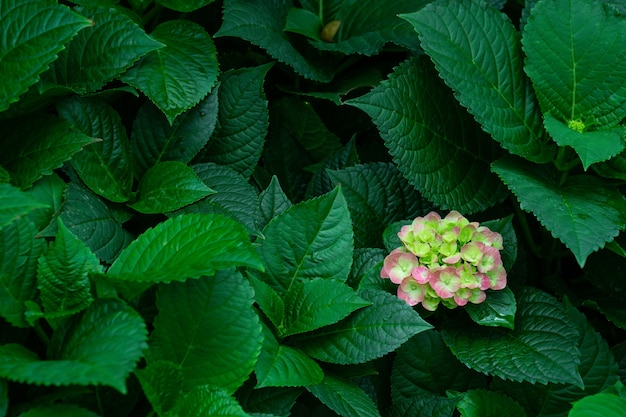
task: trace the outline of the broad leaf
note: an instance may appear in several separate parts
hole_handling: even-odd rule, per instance
[[[60,54],[58,58],[47,72],[42,75],[45,87],[53,87],[60,86],[69,88],[81,94],[95,91],[99,89],[106,83],[119,76],[137,60],[145,54],[164,45],[148,36],[130,17],[117,7],[77,7],[76,11],[92,20],[93,26],[81,31]]]
[[[413,218],[428,212],[432,207],[401,174],[392,164],[379,162],[359,165],[341,170],[327,172],[333,183],[341,186],[349,207],[354,229],[356,245],[360,247],[382,247],[382,233],[388,224],[398,220]]]
[[[64,195],[67,185],[58,175],[54,174],[45,176],[35,183],[27,192],[35,200],[45,206],[32,211],[27,215],[35,224],[36,228],[40,230],[49,225],[54,215],[59,212],[62,206]]]
[[[151,214],[170,212],[195,202],[215,192],[206,185],[198,176],[192,168],[179,161],[166,161],[157,164],[147,170],[140,180],[138,187],[138,201],[129,206],[142,213]]]
[[[413,397],[410,399],[403,399],[398,401],[394,401],[391,412],[390,417],[452,417],[455,410],[455,406],[459,398],[438,397],[429,395],[427,396]]]
[[[26,92],[28,87],[36,83],[40,74],[53,62],[66,43],[82,29],[93,24],[88,19],[73,12],[66,6],[59,5],[55,2],[32,0],[3,0],[0,5],[0,35],[5,41],[0,48],[0,72],[4,78],[0,86],[0,112],[6,110],[10,104],[17,101],[20,95]],[[30,30],[23,30],[26,25]]]
[[[414,25],[424,49],[431,58],[444,81],[455,91],[455,96],[469,111],[489,134],[507,150],[535,162],[542,163],[552,159],[555,147],[548,144],[541,125],[541,114],[532,87],[523,70],[523,58],[518,33],[511,21],[502,13],[478,0],[455,1],[451,0],[439,0],[429,4],[416,13],[402,16]]]
[[[304,389],[300,387],[278,387],[254,388],[254,384],[248,383],[237,391],[237,398],[242,407],[253,416],[263,416],[265,414],[272,416],[287,417],[294,414],[291,410],[296,400],[302,393]]]
[[[284,30],[290,32],[299,33],[311,39],[321,41],[320,35],[323,29],[322,21],[319,15],[309,10],[292,7],[287,14],[285,26]]]
[[[450,323],[442,332],[443,340],[458,359],[471,369],[505,379],[545,384],[550,382],[571,384],[582,386],[583,382],[578,371],[581,356],[577,344],[579,335],[576,327],[560,304],[552,297],[538,290],[526,288],[518,296],[518,309],[515,320],[515,330],[500,328],[470,326]]]
[[[35,300],[37,296],[36,277],[37,260],[45,249],[45,241],[35,238],[37,230],[32,222],[27,218],[21,218],[0,229],[0,316],[15,327],[28,327],[24,314],[26,309],[24,303],[28,301]]]
[[[337,188],[326,195],[300,203],[286,210],[274,218],[263,230],[265,239],[259,249],[260,256],[268,270],[264,279],[279,292],[285,292],[292,286],[293,282],[317,278],[331,279],[342,281],[347,279],[352,260],[353,242],[352,230],[347,206],[340,189]]]
[[[263,190],[259,196],[260,213],[259,226],[266,226],[273,218],[292,206],[292,205],[288,198],[285,194],[281,187],[277,177],[273,176],[269,184],[265,190]]]
[[[68,321],[53,334],[50,345],[54,347],[47,360],[40,360],[36,354],[17,344],[7,344],[0,347],[0,375],[16,382],[43,385],[108,385],[122,393],[126,393],[126,378],[143,354],[142,350],[146,348],[147,329],[140,315],[119,299],[97,300],[79,317]]]
[[[277,387],[286,386],[301,386],[312,385],[320,383],[324,376],[322,369],[317,363],[299,350],[290,346],[280,345],[270,330],[267,326],[263,326],[264,339],[261,352],[255,367],[255,372],[257,379],[257,383],[256,388],[269,387],[273,386]]]
[[[169,219],[146,231],[125,248],[108,270],[107,275],[116,279],[149,283],[179,281],[213,274],[217,271],[240,266],[248,266],[262,271],[263,267],[249,240],[248,235],[242,225],[221,215],[186,214]]]
[[[156,360],[167,360],[176,364],[183,373],[183,391],[189,391],[195,387],[208,384],[220,387],[232,394],[241,385],[251,372],[260,352],[262,339],[259,319],[252,307],[253,301],[253,290],[241,274],[233,270],[220,272],[213,276],[205,276],[200,279],[161,285],[157,293],[157,307],[159,312],[154,322],[155,329],[151,336],[150,347],[147,358],[150,363]]]
[[[311,48],[302,52],[293,46],[288,34],[284,32],[287,15],[292,2],[288,0],[252,0],[244,2],[233,0],[225,0],[224,5],[224,17],[222,25],[215,35],[216,37],[229,36],[238,37],[264,49],[274,58],[293,67],[295,72],[309,79],[325,82],[330,81],[332,74],[328,64],[328,59],[318,60],[319,54]]]
[[[332,280],[314,279],[306,282],[294,282],[284,297],[285,313],[283,327],[280,336],[287,336],[310,331],[338,322],[357,309],[370,305],[371,303],[362,299],[348,285]]]
[[[280,329],[283,324],[285,313],[285,306],[283,300],[275,290],[263,281],[257,278],[253,273],[249,273],[248,279],[255,292],[255,301],[261,310],[267,317],[276,329]]]
[[[596,122],[606,128],[614,126],[626,116],[626,86],[622,81],[626,76],[626,69],[623,64],[626,57],[626,50],[620,47],[626,42],[626,21],[617,13],[598,0],[566,0],[546,1],[539,1],[532,9],[523,34],[523,46],[527,57],[525,69],[532,80],[543,111],[562,122],[578,121],[583,123]]]
[[[513,399],[497,392],[482,390],[474,390],[465,393],[457,405],[457,409],[459,410],[462,417],[499,417],[503,416],[512,417],[527,417],[524,409]]]
[[[500,326],[512,329],[514,328],[514,320],[517,306],[514,294],[508,287],[502,290],[496,291],[488,291],[486,300],[479,304],[469,304],[465,307],[473,321],[481,325],[488,326]]]
[[[394,296],[385,292],[374,290],[365,290],[358,293],[362,298],[372,303],[372,305],[359,310],[338,323],[294,338],[295,343],[307,354],[317,359],[328,362],[342,364],[352,364],[363,363],[380,357],[396,349],[411,337],[432,327],[419,316],[408,304]]]
[[[178,115],[191,108],[207,95],[216,82],[218,70],[217,52],[211,38],[201,26],[191,21],[183,20],[176,20],[163,22],[151,33],[152,37],[166,46],[144,55],[137,63],[120,77],[122,81],[142,91],[158,107],[162,110],[171,124]]]
[[[380,413],[371,398],[360,388],[346,380],[326,374],[321,383],[309,386],[306,389],[328,407],[342,417],[380,417]]]
[[[267,107],[268,103],[263,89],[264,77],[273,64],[266,64],[258,67],[237,69],[226,72],[220,77],[218,121],[213,136],[202,153],[202,160],[210,161],[223,165],[229,166],[246,177],[250,177],[260,158],[268,128],[269,119]]]
[[[170,9],[182,12],[190,12],[196,10],[209,4],[215,0],[158,0],[155,2]]]
[[[621,417],[626,409],[626,399],[617,396],[612,394],[601,393],[595,395],[586,397],[575,403],[572,409],[568,414],[568,417]]]
[[[590,165],[607,160],[620,153],[624,148],[626,144],[623,138],[626,133],[626,128],[619,126],[610,129],[600,130],[595,130],[580,132],[569,127],[553,117],[548,113],[544,119],[544,123],[547,130],[558,145],[563,146],[569,146],[573,148],[579,156],[583,164],[584,169],[587,170]]]
[[[53,405],[43,406],[32,408],[25,412],[20,414],[20,417],[99,417],[98,414],[78,406],[69,404],[55,404]]]
[[[61,116],[86,135],[101,140],[89,146],[72,158],[72,165],[85,184],[94,192],[114,202],[124,202],[129,199],[133,181],[130,151],[126,131],[120,116],[112,107],[101,101],[92,99],[74,97],[57,103],[57,109]]]
[[[134,372],[141,385],[143,392],[156,412],[161,415],[171,410],[175,405],[182,393],[183,380],[183,376],[181,371],[177,365],[168,361],[161,360],[151,362],[143,369]]]
[[[190,162],[207,143],[215,127],[218,112],[217,103],[217,87],[195,107],[177,117],[171,125],[163,114],[155,106],[148,102],[141,106],[134,121],[131,136],[131,147],[135,163],[134,167],[136,175],[139,179],[149,168],[160,162],[169,161]]]
[[[386,43],[392,43],[416,51],[420,50],[419,42],[410,24],[398,18],[399,14],[415,12],[428,3],[428,0],[395,0],[383,2],[376,0],[360,0],[362,1],[343,2],[334,19],[341,21],[338,32],[331,43],[319,41],[314,43],[317,48],[327,51],[340,52],[344,54],[360,54],[368,56],[377,54],[382,50]]]
[[[562,241],[574,254],[579,264],[583,267],[588,256],[614,238],[626,227],[626,201],[623,196],[614,186],[589,175],[571,175],[561,184],[558,173],[546,166],[538,166],[513,157],[506,157],[494,162],[492,168],[517,197],[521,208],[534,214],[538,219],[554,236]]]
[[[178,417],[195,417],[200,416],[223,417],[249,417],[233,397],[225,390],[214,386],[206,385],[204,386],[197,386],[183,397],[174,411],[174,415]]]
[[[329,192],[335,185],[329,176],[329,170],[339,170],[354,166],[359,163],[359,157],[356,146],[356,142],[353,136],[345,146],[333,153],[322,162],[307,168],[308,169],[316,169],[306,188],[305,198],[309,199]]]
[[[91,293],[91,283],[88,276],[89,272],[101,270],[100,261],[83,242],[70,232],[59,218],[57,235],[55,241],[51,243],[45,253],[38,259],[37,280],[42,305],[45,312],[72,314],[89,306],[93,300]]]
[[[0,143],[0,164],[9,172],[12,183],[22,188],[27,188],[44,175],[52,173],[52,170],[58,168],[84,146],[94,142],[94,139],[82,133],[73,127],[68,122],[56,117],[42,113],[2,122],[0,125],[4,135]]]
[[[49,208],[48,205],[35,199],[28,194],[21,191],[17,188],[9,184],[4,183],[0,183],[0,229],[30,212],[37,209],[42,209]]]
[[[489,165],[500,152],[496,144],[485,135],[471,117],[458,105],[450,92],[439,80],[435,72],[424,59],[410,59],[395,68],[389,78],[368,94],[346,102],[365,111],[373,120],[399,169],[408,181],[419,190],[424,197],[444,209],[454,209],[467,214],[483,210],[504,198],[504,188],[496,176],[489,172]]]

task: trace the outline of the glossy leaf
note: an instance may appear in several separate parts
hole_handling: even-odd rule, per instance
[[[135,370],[134,374],[138,379],[145,395],[154,409],[159,414],[164,414],[174,408],[182,393],[183,377],[182,373],[178,366],[171,362],[162,360],[149,363],[146,367],[140,370]]]
[[[498,417],[502,416],[513,417],[526,417],[525,411],[515,400],[500,393],[486,390],[474,390],[465,393],[457,405],[457,409],[459,410],[462,417]]]
[[[215,417],[248,417],[236,400],[225,390],[218,387],[210,386],[198,386],[182,398],[175,412],[178,417],[195,417],[204,415]]]
[[[0,183],[0,201],[2,202],[0,206],[0,229],[30,212],[34,210],[48,208],[49,206],[42,202],[37,201],[28,194],[21,191],[17,188],[9,184],[4,183]]]
[[[568,417],[620,417],[626,408],[626,399],[610,394],[602,393],[586,397],[575,403],[572,410],[568,413]]]
[[[498,291],[491,291],[487,292],[487,297],[485,301],[479,304],[467,304],[466,309],[472,320],[481,325],[488,326],[502,326],[510,329],[514,329],[514,320],[517,306],[514,294],[508,287]]]
[[[170,9],[182,12],[190,12],[196,10],[209,4],[215,0],[158,0],[155,2]]]
[[[34,210],[29,213],[28,217],[34,222],[36,227],[41,230],[50,223],[55,213],[59,212],[63,203],[64,195],[67,185],[57,174],[45,176],[34,184],[26,193],[30,195],[36,201],[44,206]]]
[[[329,375],[325,375],[321,383],[307,387],[308,390],[323,403],[338,414],[344,417],[380,417],[380,413],[370,397],[361,389],[355,385],[347,381],[337,377]]]
[[[55,404],[53,405],[36,407],[32,408],[25,412],[20,414],[21,417],[98,417],[97,414],[87,409],[75,405],[65,404]]]
[[[455,406],[458,401],[458,398],[437,397],[428,395],[428,396],[414,397],[410,399],[403,399],[393,403],[392,410],[390,417],[452,417],[455,410]]]
[[[265,226],[276,216],[292,206],[292,204],[287,197],[281,187],[277,177],[273,176],[269,184],[265,190],[263,190],[259,196],[260,212],[260,217],[259,221],[260,225]]]

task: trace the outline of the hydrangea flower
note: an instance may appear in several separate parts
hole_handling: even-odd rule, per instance
[[[404,246],[396,248],[385,258],[380,275],[398,285],[397,296],[412,306],[421,303],[426,310],[435,311],[440,303],[449,308],[464,306],[468,303],[481,304],[486,298],[485,290],[500,290],[506,287],[507,275],[502,263],[500,252],[503,246],[503,240],[500,234],[467,219],[456,211],[452,211],[443,218],[436,212],[431,212],[423,217],[418,217],[409,225],[403,226],[398,235]]]

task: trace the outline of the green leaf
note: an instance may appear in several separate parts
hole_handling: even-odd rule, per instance
[[[56,404],[32,408],[25,412],[20,414],[20,417],[99,417],[98,414],[78,406],[70,404]]]
[[[362,284],[365,284],[364,279],[367,273],[372,269],[378,269],[379,263],[382,270],[382,263],[387,253],[386,251],[380,248],[357,248],[354,252],[352,268],[347,283],[352,287],[356,287],[359,289],[363,289]],[[377,280],[383,283],[387,280],[382,280],[379,275]]]
[[[352,364],[363,363],[380,357],[396,349],[411,337],[433,327],[426,322],[405,302],[390,294],[376,290],[365,290],[358,293],[362,298],[372,303],[371,306],[358,310],[339,323],[294,338],[295,343],[307,354],[317,359],[328,362],[342,364]]]
[[[606,242],[613,240],[626,225],[626,201],[623,196],[614,186],[589,175],[571,175],[561,184],[558,173],[546,166],[538,166],[513,157],[505,157],[493,163],[492,168],[517,197],[521,208],[534,214],[538,219],[555,237],[559,239],[572,251],[581,267],[591,253],[604,246]]]
[[[133,236],[122,227],[109,207],[100,199],[96,195],[74,183],[70,183],[65,193],[65,200],[61,209],[60,218],[72,233],[87,245],[98,257],[106,262],[112,262],[117,256],[132,240]]]
[[[469,0],[461,2],[449,0],[438,0],[428,5],[416,13],[400,16],[412,23],[418,33],[423,48],[433,61],[441,77],[454,90],[456,98],[476,119],[489,134],[507,150],[534,162],[543,163],[552,159],[555,150],[553,145],[548,144],[541,125],[541,114],[531,84],[524,74],[522,52],[517,30],[506,15],[478,0]]]
[[[199,279],[159,286],[157,294],[157,307],[159,312],[154,321],[155,329],[151,335],[149,351],[147,357],[149,363],[158,360],[167,360],[176,364],[183,373],[183,391],[189,391],[195,387],[208,384],[220,387],[230,393],[234,392],[249,376],[261,350],[262,332],[258,317],[252,307],[253,301],[253,290],[241,274],[233,270],[219,272],[213,276],[205,276]]]
[[[194,11],[209,4],[215,0],[156,0],[156,4],[157,3],[170,9],[182,12],[189,12]]]
[[[354,229],[356,245],[360,247],[380,247],[382,243],[382,233],[388,224],[398,220],[412,218],[429,211],[432,207],[401,174],[393,164],[379,162],[366,164],[335,171],[329,170],[328,174],[335,185],[340,183],[349,207]]]
[[[391,378],[391,392],[394,402],[404,399],[408,399],[423,396],[445,396],[447,390],[464,391],[471,389],[486,387],[486,379],[481,375],[469,369],[455,358],[443,341],[438,331],[428,330],[415,335],[399,348],[393,363]]]
[[[579,156],[583,164],[584,169],[587,170],[590,165],[607,160],[620,153],[626,145],[623,138],[626,133],[626,128],[622,126],[618,126],[607,130],[596,130],[580,132],[572,129],[549,114],[547,114],[544,119],[545,128],[559,146],[569,146],[573,148]]]
[[[539,1],[531,10],[530,17],[524,28],[522,43],[527,56],[525,68],[534,85],[542,110],[562,122],[594,120],[605,128],[613,127],[626,116],[626,86],[622,81],[626,76],[626,70],[622,64],[626,58],[626,51],[620,48],[626,41],[626,23],[621,16],[601,1],[558,0],[554,1]]]
[[[217,125],[211,139],[201,155],[203,160],[229,166],[246,177],[250,177],[260,158],[269,123],[268,104],[263,88],[264,78],[273,64],[267,64],[256,67],[231,70],[221,75],[219,93],[219,109]]]
[[[212,386],[200,386],[196,387],[182,398],[174,414],[178,417],[195,417],[200,416],[223,417],[248,417],[236,400],[225,390]]]
[[[110,106],[102,101],[86,98],[73,97],[57,103],[57,111],[76,128],[87,136],[100,139],[100,141],[90,145],[72,158],[72,165],[80,177],[91,190],[113,202],[124,202],[129,199],[133,182],[130,151],[126,131],[119,114]]]
[[[116,7],[77,7],[76,11],[90,19],[94,23],[91,27],[83,30],[68,44],[67,48],[60,53],[58,58],[47,72],[42,75],[45,88],[60,86],[69,88],[78,93],[83,94],[97,90],[121,74],[143,55],[164,45],[149,36],[121,9]]]
[[[423,396],[419,397],[414,397],[410,399],[404,399],[394,402],[392,406],[392,412],[389,417],[452,417],[458,398],[452,398],[429,396]]]
[[[256,388],[268,387],[301,386],[312,385],[320,383],[324,376],[322,369],[317,363],[299,350],[290,346],[280,345],[270,330],[267,326],[263,326],[264,339],[262,349],[255,367],[255,372],[257,379],[257,383]]]
[[[27,214],[37,209],[41,209],[50,208],[47,204],[38,201],[28,194],[21,191],[17,188],[9,184],[4,183],[0,183],[0,202],[2,202],[0,206],[0,229],[5,226]]]
[[[286,19],[285,31],[301,34],[311,39],[321,41],[320,32],[322,31],[323,25],[319,15],[309,10],[293,7],[289,9]]]
[[[253,416],[263,417],[265,415],[272,416],[287,417],[293,414],[291,410],[296,400],[302,393],[305,389],[298,387],[280,387],[254,388],[254,384],[248,383],[238,390],[237,395],[237,399],[245,410]]]
[[[551,296],[538,290],[526,288],[518,296],[518,309],[515,320],[515,331],[499,327],[477,327],[450,323],[442,332],[443,340],[458,359],[471,369],[510,380],[544,384],[551,382],[573,384],[581,387],[583,382],[578,371],[581,356],[577,344],[579,335],[575,325],[567,315],[562,306]]]
[[[43,206],[29,212],[28,216],[35,224],[36,228],[40,230],[49,224],[55,213],[60,211],[63,201],[63,195],[68,185],[57,175],[54,174],[45,176],[35,183],[26,193],[32,197],[32,198]]]
[[[221,215],[203,214],[185,214],[165,221],[146,231],[125,248],[108,270],[107,275],[112,278],[130,281],[155,283],[160,282],[180,281],[212,274],[219,270],[227,269],[239,266],[246,266],[260,270],[264,268],[249,240],[248,235],[242,225]]]
[[[248,279],[255,292],[255,301],[263,312],[275,327],[277,330],[283,324],[285,313],[285,306],[283,300],[274,289],[264,282],[256,277],[251,273],[249,273]]]
[[[134,372],[141,385],[143,392],[155,411],[160,415],[162,415],[174,408],[182,392],[183,378],[182,372],[176,364],[168,361],[155,361],[150,363],[143,369]]]
[[[107,385],[124,394],[126,393],[126,378],[143,354],[142,350],[146,348],[147,330],[142,318],[120,299],[96,300],[81,316],[67,322],[54,333],[50,344],[54,347],[47,360],[40,360],[36,354],[17,344],[8,344],[0,346],[0,375],[10,380],[28,384],[61,386],[66,385]]]
[[[222,25],[215,35],[217,37],[229,36],[241,38],[265,50],[273,57],[279,61],[291,66],[297,73],[308,79],[324,82],[330,81],[332,74],[328,64],[329,59],[318,60],[319,54],[310,49],[302,51],[293,46],[288,35],[284,30],[288,13],[292,4],[291,0],[253,0],[242,2],[231,0],[225,0],[224,5],[224,16]]]
[[[36,0],[4,0],[0,6],[0,30],[1,36],[5,41],[0,48],[0,72],[3,76],[3,81],[0,86],[0,112],[6,110],[11,103],[18,101],[20,95],[26,92],[29,87],[37,82],[40,74],[53,62],[66,43],[82,29],[91,25],[91,21],[71,11],[67,6],[59,5],[54,2],[43,2]],[[23,30],[26,26],[30,30]]]
[[[256,189],[243,177],[231,168],[212,163],[194,164],[192,168],[205,185],[215,192],[208,197],[179,210],[173,214],[188,213],[209,213],[222,214],[228,216],[244,225],[250,234],[259,234],[257,222],[259,215],[259,203]]]
[[[399,14],[415,12],[429,2],[425,0],[416,1],[412,0],[395,0],[383,2],[376,0],[363,0],[343,2],[334,19],[341,21],[338,33],[334,38],[334,42],[317,42],[313,43],[317,48],[327,51],[339,52],[347,55],[352,54],[360,54],[368,56],[376,55],[382,50],[386,43],[393,43],[399,46],[415,51],[420,50],[419,42],[410,24],[398,18]]]
[[[91,293],[91,283],[88,276],[89,272],[101,270],[100,261],[83,242],[70,232],[59,218],[57,235],[55,241],[50,243],[47,250],[38,260],[37,279],[42,306],[46,313],[59,313],[72,314],[89,306],[93,300]]]
[[[259,222],[261,226],[265,226],[275,217],[292,206],[292,205],[282,189],[276,176],[273,176],[269,184],[265,190],[263,190],[259,196],[260,216]]]
[[[457,404],[457,408],[460,412],[462,417],[499,417],[503,416],[512,417],[527,417],[524,409],[513,399],[507,396],[497,392],[482,390],[474,390],[465,393],[462,398]]]
[[[9,172],[13,184],[23,189],[28,188],[36,181],[44,175],[49,174],[69,159],[84,146],[94,142],[94,139],[82,133],[60,118],[42,113],[2,122],[3,139],[0,143],[0,164]]]
[[[626,399],[610,394],[602,393],[586,397],[574,403],[572,410],[568,413],[568,417],[622,417],[625,409],[626,409]]]
[[[162,112],[149,102],[141,106],[134,121],[131,136],[131,148],[134,158],[134,166],[136,175],[140,177],[151,167],[160,162],[169,161],[190,162],[207,143],[216,125],[218,109],[217,96],[217,86],[211,93],[192,109],[178,116],[171,125]]]
[[[485,301],[479,304],[470,304],[466,306],[466,310],[474,322],[484,326],[499,326],[514,329],[514,320],[517,307],[516,301],[513,292],[507,287],[502,290],[496,291],[487,291],[487,297]]]
[[[151,214],[170,212],[195,202],[215,192],[206,185],[198,176],[192,168],[179,161],[166,161],[157,164],[147,170],[141,179],[138,186],[139,200],[129,206],[142,213]]]
[[[484,210],[504,198],[505,190],[496,176],[489,172],[489,165],[500,152],[496,144],[485,135],[471,117],[458,104],[425,59],[410,59],[395,68],[389,79],[364,96],[345,102],[363,110],[372,118],[401,173],[428,200],[444,209],[454,209],[467,214]]]
[[[306,168],[314,171],[313,176],[307,185],[305,195],[306,200],[329,192],[335,186],[329,176],[329,170],[339,170],[356,165],[359,161],[359,156],[357,151],[355,137],[353,136],[347,144],[333,153],[322,162]]]
[[[35,238],[37,230],[28,218],[21,218],[0,229],[0,316],[14,326],[21,327],[29,327],[23,315],[26,309],[24,303],[28,301],[35,300],[37,296],[36,277],[37,260],[45,249],[45,241]]]
[[[259,253],[267,269],[264,280],[281,293],[287,291],[295,281],[321,278],[342,281],[347,279],[352,260],[353,242],[352,230],[347,206],[340,189],[337,188],[326,195],[300,203],[286,210],[274,218],[263,230],[265,239],[259,249]]]
[[[314,279],[306,282],[294,282],[284,297],[285,312],[283,330],[279,336],[287,336],[310,331],[338,322],[356,310],[371,304],[357,295],[348,285],[336,281],[321,279]]]
[[[327,374],[321,383],[309,386],[306,389],[332,410],[342,417],[380,417],[380,413],[371,398],[360,388],[348,381]]]
[[[216,56],[217,52],[212,39],[201,26],[191,21],[183,20],[175,20],[161,23],[151,34],[154,39],[166,45],[145,55],[131,68],[120,77],[122,81],[140,90],[154,103],[162,110],[171,124],[178,115],[191,108],[207,95],[216,82],[219,66]]]

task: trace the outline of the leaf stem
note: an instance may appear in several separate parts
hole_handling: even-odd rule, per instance
[[[319,18],[323,25],[324,20],[323,19],[323,1],[325,0],[318,0],[319,8]]]

